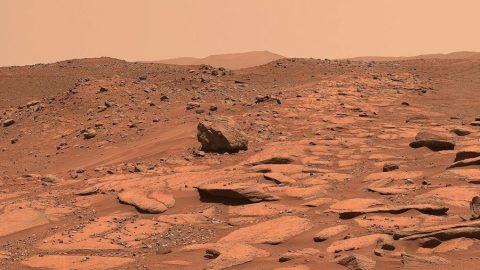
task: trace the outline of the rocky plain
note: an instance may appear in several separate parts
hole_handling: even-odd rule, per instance
[[[480,262],[480,125],[480,59],[422,59],[382,62],[306,59],[282,59],[260,66],[237,70],[206,66],[179,66],[151,63],[134,63],[108,58],[96,58],[0,69],[0,269],[276,269],[280,270],[335,269],[367,270],[380,269],[477,269]]]

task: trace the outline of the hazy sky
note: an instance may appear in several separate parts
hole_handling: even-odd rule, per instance
[[[406,56],[426,53],[447,52],[466,50],[480,51],[480,0],[474,0],[168,0],[0,0],[0,66],[29,64],[75,58],[108,56],[129,60],[155,60],[183,56],[203,57],[211,54],[260,50],[267,50],[291,57],[337,58],[371,55],[382,56]]]

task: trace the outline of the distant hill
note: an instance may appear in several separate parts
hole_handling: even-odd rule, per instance
[[[429,59],[480,59],[480,52],[462,51],[458,51],[460,52],[456,52],[445,54],[427,54],[409,57],[392,57],[370,56],[350,58],[348,60],[361,61],[393,61],[406,60]]]
[[[262,65],[285,57],[268,51],[252,51],[252,52],[225,54],[212,55],[204,58],[183,57],[179,58],[168,59],[156,61],[151,61],[154,63],[170,64],[179,65],[198,65],[205,64],[210,65],[216,67],[223,67],[229,69],[238,69],[252,67]]]

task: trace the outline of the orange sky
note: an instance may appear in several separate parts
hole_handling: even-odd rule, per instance
[[[260,50],[267,50],[291,57],[339,58],[370,55],[383,56],[406,56],[426,53],[447,52],[466,50],[480,51],[480,0],[246,0],[41,0],[0,0],[0,66],[29,64],[75,58],[108,56],[129,60],[155,60],[183,56],[203,57],[211,54]]]

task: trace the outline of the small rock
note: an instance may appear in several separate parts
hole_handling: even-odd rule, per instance
[[[169,97],[167,95],[163,94],[161,94],[160,97],[160,101],[168,101],[169,99]]]
[[[391,163],[387,163],[385,164],[384,164],[383,168],[383,172],[387,172],[392,171],[399,169],[399,165]]]
[[[42,179],[40,179],[42,183],[53,184],[58,183],[59,180],[58,179],[56,176],[49,174],[50,175],[45,175],[40,178]]]
[[[470,208],[472,216],[472,219],[479,219],[480,217],[480,197],[478,196],[474,196],[476,197],[473,197],[470,203]]]
[[[4,120],[3,123],[3,127],[7,127],[13,125],[15,122],[15,120],[11,119],[6,119],[8,120]]]
[[[83,130],[82,132],[84,139],[91,139],[95,137],[97,135],[95,130],[91,129],[85,129],[87,130]]]
[[[458,136],[466,136],[470,134],[471,134],[471,132],[467,130],[459,128],[456,128],[451,131],[454,133]]]
[[[208,259],[214,259],[221,255],[221,254],[218,250],[212,249],[207,249],[205,254],[204,257]]]
[[[419,240],[419,245],[424,248],[434,248],[442,243],[438,238],[434,237],[426,237],[428,238],[423,238]]]
[[[186,110],[191,110],[195,109],[200,108],[200,103],[196,102],[188,102],[186,108]]]

